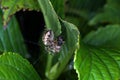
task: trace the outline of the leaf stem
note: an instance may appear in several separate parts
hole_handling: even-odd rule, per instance
[[[50,68],[51,70],[53,56],[49,54],[48,54],[47,58],[48,56],[47,61],[46,69],[45,74],[47,78],[49,76]]]

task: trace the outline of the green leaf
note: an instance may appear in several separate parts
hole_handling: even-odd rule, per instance
[[[76,26],[80,26],[80,21],[85,21],[83,19],[79,20],[81,19],[77,17],[77,18],[74,16],[66,16],[65,19],[67,21],[76,25]]]
[[[25,45],[24,42],[22,35],[20,31],[19,26],[15,18],[16,17],[12,17],[10,21],[7,26],[3,27],[2,20],[2,13],[0,13],[0,51],[5,52],[3,51],[8,51],[20,53],[22,56],[27,57],[28,53]]]
[[[120,9],[119,2],[120,4],[120,0],[107,0],[107,5],[105,6],[113,7],[117,9]]]
[[[53,32],[55,33],[55,37],[56,36],[60,35],[61,31],[61,27],[58,17],[55,12],[50,1],[48,0],[38,0],[40,7],[43,13],[46,25],[46,28],[52,30],[53,30]]]
[[[39,76],[35,70],[29,62],[25,59],[24,59],[19,55],[15,53],[9,52],[4,52],[6,53],[2,53],[4,54],[0,56],[0,79],[3,80],[41,80]]]
[[[56,63],[58,64],[59,63],[58,67],[55,69],[57,74],[59,74],[60,76],[60,74],[64,69],[68,63],[69,61],[72,57],[75,51],[79,46],[78,42],[79,44],[79,41],[80,35],[78,30],[76,26],[71,23],[67,22],[68,21],[61,20],[62,30],[63,36],[65,40],[64,46],[63,44],[60,54],[59,52],[60,56],[59,57],[59,62]]]
[[[75,67],[77,74],[78,72],[78,76],[79,80],[119,80],[120,78],[120,51],[102,48],[98,48],[90,46],[82,45],[81,44],[81,48],[76,52],[74,60],[74,69]]]
[[[120,11],[119,13],[120,8],[119,10],[110,9],[112,10],[105,12],[97,14],[94,18],[90,20],[89,25],[95,25],[101,23],[109,23],[116,24],[120,24],[120,15],[119,17]]]
[[[61,20],[62,30],[63,28],[62,32],[63,36],[62,34],[63,38],[64,36],[65,42],[62,47],[61,51],[58,53],[60,55],[58,57],[56,56],[49,55],[48,58],[48,62],[50,63],[47,63],[48,67],[47,71],[46,72],[46,76],[50,79],[57,79],[64,69],[68,63],[76,49],[77,49],[79,45],[78,46],[79,40],[79,32],[75,25],[72,24],[63,20]],[[50,65],[53,64],[52,60],[50,60],[56,58],[57,57],[58,58],[56,64],[55,62],[53,66]],[[50,61],[52,62],[49,62]]]
[[[103,11],[97,14],[95,15],[97,16],[92,17],[94,18],[90,20],[89,23],[91,25],[95,25],[101,23],[111,23],[120,24],[120,14],[119,16],[120,12],[120,6],[119,5],[120,1],[118,0],[107,0],[107,2],[104,6],[104,7]]]
[[[70,15],[75,17],[75,15],[80,16],[76,18],[82,17],[88,20],[94,15],[95,15],[96,11],[100,8],[101,8],[101,7],[104,3],[106,1],[102,0],[96,0],[98,1],[94,0],[67,0],[66,3],[68,3],[64,6],[66,6],[65,12],[70,14],[72,14]]]
[[[64,69],[68,63],[72,56],[74,52],[79,45],[78,46],[79,38],[79,32],[76,26],[72,24],[61,19],[59,19],[54,10],[52,6],[50,1],[48,0],[38,0],[39,3],[44,16],[44,17],[46,24],[47,29],[53,30],[53,33],[54,31],[56,37],[60,35],[63,36],[63,37],[65,41],[65,42],[62,46],[62,48],[60,52],[53,56],[54,55],[49,55],[48,53],[48,59],[46,71],[46,77],[51,80],[57,79]],[[53,54],[55,54],[54,52]]]
[[[86,36],[83,40],[84,42],[90,45],[98,46],[107,47],[107,48],[110,47],[108,48],[120,49],[120,44],[119,46],[120,42],[120,25],[107,25],[109,26],[99,28],[97,31],[93,31]]]
[[[8,22],[11,16],[12,15],[18,11],[22,9],[24,10],[28,9],[29,10],[39,10],[38,6],[38,2],[34,0],[2,0],[1,3],[1,7],[4,13],[3,17],[4,21],[4,25],[6,25]]]
[[[65,4],[64,6],[65,2],[64,0],[50,0],[53,5],[53,7],[54,7],[56,12],[58,15],[59,16],[63,18],[65,17]]]
[[[73,0],[67,0],[68,3],[67,6],[73,9],[73,8],[77,10],[78,8],[79,11],[84,10],[85,12],[85,10],[89,12],[90,11],[94,11],[102,6],[100,5],[104,3],[104,0],[97,0],[99,1],[93,0],[75,0],[77,1]],[[96,5],[97,5],[97,6],[96,7]]]

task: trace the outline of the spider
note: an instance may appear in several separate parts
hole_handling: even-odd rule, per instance
[[[54,35],[54,34],[52,30],[47,30],[44,34],[42,38],[42,40],[45,46],[45,49],[50,52],[56,53],[60,52],[61,47],[64,42],[62,37],[60,36],[58,36],[55,40]]]

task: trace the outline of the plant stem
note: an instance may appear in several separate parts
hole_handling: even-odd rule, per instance
[[[49,54],[48,53],[48,58],[46,68],[45,74],[47,78],[49,76],[50,68],[51,70],[53,56]]]

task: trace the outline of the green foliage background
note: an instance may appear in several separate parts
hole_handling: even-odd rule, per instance
[[[120,11],[120,5],[119,7],[120,1],[118,0],[36,0],[38,1],[32,0],[0,0],[0,7],[1,5],[0,14],[0,50],[1,54],[0,61],[1,61],[0,65],[0,79],[8,80],[42,80],[46,79],[53,80],[105,80],[119,80],[120,78],[120,35],[119,37],[120,31],[120,14],[119,9]],[[62,35],[65,41],[60,52],[54,55],[50,55],[54,53],[51,53],[47,52],[43,49],[45,45],[42,45],[42,50],[39,54],[44,54],[46,55],[41,58],[40,56],[40,58],[45,60],[45,64],[39,63],[38,65],[39,69],[36,68],[36,71],[28,61],[28,60],[22,58],[22,57],[27,58],[28,58],[30,54],[29,53],[26,48],[23,37],[21,34],[19,27],[20,27],[14,15],[17,12],[21,10],[27,10],[32,11],[34,10],[42,13],[44,17],[45,25],[47,29],[53,30],[56,38],[58,35]],[[39,67],[42,65],[44,68]],[[41,36],[39,41],[41,42]],[[39,72],[40,74],[36,73]]]

